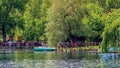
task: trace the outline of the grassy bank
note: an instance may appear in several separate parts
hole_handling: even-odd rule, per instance
[[[72,51],[88,51],[91,52],[89,51],[94,52],[99,52],[97,51],[101,52],[101,50],[100,46],[86,46],[82,47],[77,47],[65,48],[57,48],[57,51],[69,52]]]

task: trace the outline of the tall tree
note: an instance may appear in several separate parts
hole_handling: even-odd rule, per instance
[[[7,32],[6,33],[7,29],[11,30],[10,29],[14,28],[15,23],[15,19],[13,18],[11,14],[13,11],[19,9],[17,10],[23,11],[24,9],[24,4],[28,1],[26,0],[23,1],[19,0],[0,0],[0,16],[1,16],[0,20],[1,24],[0,22],[1,26],[1,29],[3,38],[3,42],[7,41],[6,40],[6,34]],[[11,25],[11,26],[10,27],[10,25]]]
[[[86,28],[86,32],[85,30],[86,34],[86,38],[87,36],[86,40],[91,41],[93,41],[100,42],[101,38],[101,35],[104,28],[104,19],[103,21],[104,9],[102,7],[95,3],[88,3],[87,6],[89,12],[89,16],[85,17],[83,20],[83,22]]]
[[[72,36],[74,35],[75,36],[83,36],[84,34],[84,25],[82,24],[82,20],[81,20],[84,15],[87,14],[87,10],[85,9],[84,4],[81,0],[54,0],[51,7],[50,6],[50,10],[48,12],[48,23],[46,29],[46,36],[48,39],[48,44],[51,46],[56,46],[58,42],[61,42],[67,39],[73,40]]]
[[[32,0],[29,0],[27,4],[25,6],[25,12],[23,16],[24,22],[24,30],[18,29],[20,28],[16,29],[16,34],[17,32],[16,36],[21,35],[23,36],[24,40],[28,41],[29,40],[44,40],[45,38],[45,34],[44,36],[45,33],[44,28],[45,30],[45,25],[47,22],[47,11],[51,4],[51,1],[49,0],[34,0],[36,1]]]
[[[120,28],[119,30],[120,26],[120,22],[119,24],[120,20],[120,15],[119,17],[120,13],[119,14],[120,10],[120,9],[114,9],[114,11],[106,16],[105,17],[106,20],[105,21],[106,24],[104,25],[106,25],[102,34],[102,39],[103,37],[102,41],[101,46],[102,44],[102,51],[104,52],[108,52],[108,49],[111,47],[117,47],[117,40],[119,40],[120,36],[119,38],[120,34]]]

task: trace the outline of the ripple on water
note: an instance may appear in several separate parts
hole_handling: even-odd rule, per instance
[[[99,62],[93,62],[90,60],[76,61],[78,62],[74,61],[72,61],[68,60],[70,61],[60,60],[51,60],[43,61],[44,60],[39,61],[41,60],[37,61],[26,60],[24,61],[12,61],[0,62],[0,68],[101,68],[99,67],[108,68],[120,68],[120,61],[116,62],[112,61],[110,61],[106,63],[102,63],[102,64]]]

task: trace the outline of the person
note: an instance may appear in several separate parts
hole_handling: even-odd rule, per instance
[[[17,43],[13,40],[13,36],[10,36],[8,40],[8,46],[11,46],[16,44]]]
[[[34,45],[38,46],[42,46],[41,42],[39,41],[38,41],[34,43],[36,44]]]
[[[60,43],[58,43],[57,48],[57,52],[61,52],[62,44]]]
[[[8,40],[8,46],[12,46],[12,41]]]
[[[47,47],[47,42],[45,41],[42,45]]]
[[[75,42],[77,41],[73,42],[73,47],[76,47],[77,46],[77,42]]]
[[[58,43],[58,48],[61,48],[61,43]]]

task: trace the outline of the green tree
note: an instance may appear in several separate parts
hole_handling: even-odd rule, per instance
[[[24,39],[27,40],[34,40],[34,36],[38,37],[37,34],[38,31],[39,33],[37,26],[38,22],[39,24],[40,14],[40,9],[41,5],[40,7],[41,3],[41,0],[35,0],[37,1],[30,0],[26,3],[25,7],[25,11],[23,15],[24,22],[23,26],[24,24],[24,30],[18,29],[20,28],[16,29],[16,37],[20,35],[23,36]]]
[[[101,42],[100,41],[102,32],[104,28],[104,22],[103,17],[104,13],[104,9],[97,4],[93,3],[89,3],[88,5],[87,3],[87,7],[89,12],[89,16],[88,16],[83,19],[83,22],[86,28],[86,32],[85,30],[86,34],[86,40],[93,41]]]
[[[0,22],[1,29],[3,40],[4,43],[6,40],[6,33],[10,32],[10,30],[14,28],[16,26],[16,22],[19,20],[16,21],[15,19],[18,19],[16,17],[18,16],[19,18],[19,14],[16,13],[20,11],[21,13],[24,9],[24,6],[27,1],[27,0],[22,1],[20,0],[0,0],[0,16],[1,16],[0,20],[1,24]],[[14,13],[14,12],[18,15],[14,15],[11,13]]]
[[[119,14],[120,10],[120,9],[114,9],[114,11],[112,13],[107,16],[106,17],[106,25],[104,30],[102,34],[102,39],[103,37],[102,41],[101,46],[102,44],[102,51],[104,52],[108,52],[108,49],[111,47],[117,47],[117,40],[119,40],[120,32],[119,34],[120,30],[120,22],[119,24],[120,20],[120,15],[119,17],[120,13]]]
[[[51,1],[49,0],[38,0],[32,1],[34,0],[29,0],[27,4],[25,6],[25,12],[23,16],[24,22],[24,30],[20,29],[16,27],[16,37],[20,35],[22,35],[25,41],[26,39],[27,41],[30,40],[44,40],[45,38],[45,33],[44,28],[45,30],[45,25],[47,22],[47,11],[51,4]]]
[[[50,8],[48,12],[48,23],[46,27],[46,36],[48,40],[48,44],[51,46],[56,46],[58,42],[62,42],[66,40],[66,39],[70,39],[73,40],[72,35],[77,36],[79,37],[84,35],[84,25],[82,23],[82,19],[84,15],[88,13],[85,7],[84,6],[84,2],[83,4],[81,0],[54,0],[51,7]]]

